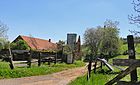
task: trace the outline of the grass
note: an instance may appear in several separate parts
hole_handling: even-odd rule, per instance
[[[55,64],[52,64],[49,66],[45,64],[39,67],[35,65],[34,64],[31,68],[23,67],[17,67],[13,70],[11,70],[8,64],[10,63],[4,62],[0,62],[0,79],[9,78],[17,78],[30,76],[45,75],[52,73],[58,72],[64,70],[70,69],[71,68],[80,67],[85,65],[86,64],[80,61],[77,61],[73,64],[67,64],[63,63],[59,64],[61,63],[57,64],[59,63]]]
[[[108,69],[106,68],[104,68],[104,71],[100,69],[98,69],[95,75],[92,71],[91,76],[89,80],[87,80],[87,75],[86,75],[79,77],[75,80],[68,84],[71,85],[105,85],[106,82],[115,77],[116,73],[117,72],[108,72]]]
[[[87,81],[87,75],[82,76],[77,78],[77,79],[73,81],[68,85],[103,85],[109,81],[110,80],[114,78],[120,71],[116,68],[113,68],[116,70],[112,72],[108,72],[108,71],[107,67],[103,67],[104,71],[103,71],[100,69],[98,69],[96,74],[95,74],[92,72],[90,80]],[[113,58],[109,60],[109,63],[112,64],[112,59],[128,59],[128,55],[120,55],[118,56]],[[122,79],[120,80],[126,81],[130,81],[130,75],[128,75]],[[138,78],[139,82],[140,80],[140,68],[137,68]],[[137,53],[140,53],[140,50],[137,46],[136,51]],[[138,54],[136,55],[136,59],[140,59],[140,55]],[[125,67],[119,67],[122,68],[127,68]],[[126,48],[124,47],[123,47],[124,49]],[[139,44],[138,46],[140,46]]]
[[[109,80],[113,79],[117,74],[118,76],[118,74],[120,71],[118,69],[114,68],[116,70],[112,72],[108,72],[110,71],[106,68],[108,67],[103,67],[104,70],[98,69],[96,73],[96,74],[92,72],[91,75],[90,79],[87,81],[87,74],[83,76],[79,77],[75,80],[68,84],[71,85],[105,85],[105,82],[106,84]],[[126,81],[130,81],[130,76],[128,75],[122,79],[120,80]],[[139,78],[138,79],[140,82],[140,68],[137,69],[137,70]]]

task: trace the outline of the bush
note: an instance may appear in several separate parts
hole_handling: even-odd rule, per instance
[[[29,50],[30,49],[26,42],[23,40],[19,40],[16,42],[11,43],[11,47],[12,49],[21,50]]]

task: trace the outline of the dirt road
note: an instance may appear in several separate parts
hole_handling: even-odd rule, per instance
[[[26,77],[22,78],[6,79],[0,80],[0,85],[66,85],[72,80],[73,80],[79,76],[84,75],[87,71],[86,67],[78,67],[80,68],[76,68],[63,71],[47,75],[39,76]]]

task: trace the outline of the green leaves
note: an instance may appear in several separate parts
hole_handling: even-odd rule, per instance
[[[96,28],[90,28],[85,31],[84,36],[84,45],[90,49],[91,53],[91,54],[96,55],[99,53],[108,54],[112,56],[113,55],[117,54],[120,51],[118,51],[120,47],[119,31],[118,27],[117,27],[119,23],[120,22],[114,21],[114,22],[110,20],[106,20],[104,24],[104,27],[99,26]]]
[[[3,49],[8,49],[9,47],[9,43],[10,43],[7,39],[3,38],[0,38],[0,50]]]
[[[23,40],[18,40],[17,42],[13,43],[11,43],[11,47],[12,49],[21,50],[29,50],[30,49],[26,42]]]

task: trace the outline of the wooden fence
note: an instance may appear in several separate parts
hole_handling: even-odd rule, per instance
[[[58,62],[63,62],[62,57],[60,59],[60,56],[58,60],[57,56],[59,55],[56,53],[41,52],[28,50],[27,50],[15,50],[5,49],[1,51],[0,54],[0,55],[4,55],[5,56],[5,60],[6,60],[11,64],[9,64],[11,69],[14,69],[14,66],[17,64],[13,62],[13,60],[19,60],[22,62],[18,63],[18,64],[22,63],[23,64],[27,64],[29,68],[30,66],[31,68],[31,64],[35,62],[38,62],[38,66],[41,66],[41,62],[42,63],[48,62],[48,65],[50,65],[50,63],[55,63],[56,64]],[[34,53],[37,59],[37,61],[32,61],[33,59],[33,55]]]
[[[125,70],[123,71],[114,78],[105,84],[106,85],[111,85],[117,82],[117,85],[140,85],[140,83],[137,78],[138,78],[137,75],[137,67],[140,67],[140,60],[136,59],[135,56],[135,55],[134,40],[132,35],[128,35],[130,36],[127,36],[128,48],[129,59],[114,59],[113,62],[114,65],[125,66],[130,66]],[[130,82],[122,81],[118,81],[127,75],[130,74],[131,80]]]

